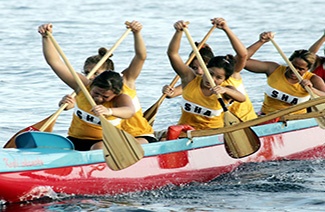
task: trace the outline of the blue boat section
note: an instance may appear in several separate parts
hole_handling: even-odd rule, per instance
[[[256,134],[260,137],[270,135],[288,132],[293,131],[301,130],[302,129],[314,127],[318,125],[315,119],[313,118],[311,119],[309,119],[299,120],[287,122],[287,125],[286,125],[282,122],[266,125],[262,125],[253,127],[252,128]]]
[[[72,150],[74,149],[74,145],[68,138],[55,134],[47,132],[33,131],[27,131],[29,132],[25,132],[18,135],[15,140],[16,146],[18,149],[27,148],[42,148],[49,149],[47,148],[60,149]]]
[[[7,148],[1,150],[0,167],[0,173],[37,170],[62,167],[75,166],[105,162],[102,150],[82,151],[78,151],[59,148],[25,148],[19,149]],[[190,141],[186,138],[168,141],[164,141],[148,144],[142,144],[145,152],[145,157],[168,153],[188,150],[210,146],[223,144],[223,137],[219,135],[212,135],[214,136],[195,137]],[[307,120],[290,121],[286,127],[283,123],[277,123],[252,127],[258,136],[263,136],[282,133],[317,126],[315,119],[305,119]],[[47,142],[54,142],[56,141],[51,139]]]
[[[11,148],[9,149],[2,149],[0,155],[1,153],[0,164],[0,173],[9,172],[25,171],[36,170],[41,170],[50,168],[54,168],[72,166],[76,166],[84,164],[89,164],[101,162],[104,162],[103,150],[84,151],[84,152],[72,150],[54,149],[39,148],[21,149],[15,149]]]

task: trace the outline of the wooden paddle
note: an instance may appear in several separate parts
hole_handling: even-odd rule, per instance
[[[313,112],[310,112],[302,114],[291,114],[280,117],[279,121],[281,122],[285,122],[293,120],[299,120],[312,118],[316,118],[325,116],[325,111],[317,112],[315,111],[311,111]]]
[[[275,39],[271,38],[270,39],[272,43],[285,61],[290,68],[294,73],[300,82],[304,79],[302,77],[299,73],[289,60],[285,55],[281,49],[278,45],[274,40]],[[316,118],[316,120],[319,126],[323,129],[325,129],[325,115],[324,117],[320,117]],[[316,112],[325,110],[325,104],[321,104],[323,105],[316,105],[311,107],[313,111],[317,111]],[[311,97],[311,99],[314,99],[318,97],[313,93],[313,92],[310,87],[306,86],[307,87],[304,87]]]
[[[129,27],[123,34],[109,50],[107,50],[107,51],[100,61],[95,65],[86,77],[88,78],[86,79],[90,79],[96,72],[105,62],[112,54],[120,44],[131,31],[131,30]],[[52,115],[50,119],[48,119],[46,123],[41,127],[39,131],[42,131],[47,128],[47,126],[57,119],[60,114],[68,105],[67,103],[63,104],[62,104],[58,110]],[[73,97],[77,96],[76,95],[76,93],[74,92],[70,95]]]
[[[135,163],[141,159],[144,155],[144,151],[142,147],[133,136],[115,127],[102,115],[99,117],[100,119],[103,132],[104,155],[107,165],[113,170],[120,170],[125,168]],[[96,104],[83,83],[75,71],[67,58],[58,44],[54,38],[51,33],[47,32],[48,35],[56,49],[66,64],[68,68],[84,94],[92,106],[95,106]]]
[[[260,146],[260,142],[258,137],[253,130],[249,128],[238,130],[233,132],[225,133],[224,134],[225,146],[228,153],[231,157],[236,158],[241,158],[252,154],[258,150]],[[203,69],[205,75],[209,81],[209,82],[212,87],[216,86],[214,81],[211,76],[197,48],[196,47],[194,42],[187,28],[183,28],[184,31],[192,47],[193,51],[194,51],[202,69]],[[220,94],[218,94],[218,99],[224,111],[224,125],[227,126],[242,122],[241,120],[229,111],[226,106]]]
[[[52,132],[56,121],[58,117],[61,113],[68,105],[69,104],[62,104],[58,110],[55,113],[41,121],[31,126],[27,127],[22,130],[18,132],[7,141],[3,148],[16,148],[15,139],[20,133],[28,131],[39,131],[43,132],[44,131],[48,132]],[[116,42],[105,54],[102,58],[93,68],[89,73],[87,76],[88,79],[94,75],[95,73],[101,66],[111,55],[120,44],[131,31],[129,27],[123,34]],[[74,91],[71,95],[73,98],[76,94]],[[127,24],[129,23],[124,23]]]
[[[200,130],[196,130],[191,132],[190,135],[192,137],[209,136],[231,132],[255,126],[271,120],[277,118],[287,115],[296,111],[320,104],[324,104],[325,102],[325,97],[320,97],[292,106],[282,110],[276,111],[260,117],[251,120],[228,126],[226,126],[223,128],[214,129]],[[320,114],[325,115],[325,111],[315,113],[313,118],[322,115]],[[183,138],[188,136],[187,133],[182,132],[179,137]],[[311,117],[307,117],[305,118],[309,118]]]
[[[143,115],[149,123],[151,125],[153,125],[153,123],[159,107],[167,96],[168,95],[164,94],[158,99],[159,100],[155,103],[144,112]],[[216,27],[216,25],[213,25],[211,28],[199,44],[197,48],[199,49],[203,48],[202,47],[206,42]],[[192,61],[195,57],[195,53],[193,52],[188,59],[185,64],[188,66]],[[179,77],[180,76],[176,75],[170,84],[171,88],[172,86],[173,88],[179,79]]]

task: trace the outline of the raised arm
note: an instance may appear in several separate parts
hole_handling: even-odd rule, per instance
[[[143,27],[141,23],[137,21],[132,21],[127,27],[131,28],[133,34],[134,40],[134,47],[135,55],[132,60],[130,64],[122,73],[123,73],[124,83],[126,83],[130,88],[135,89],[135,82],[141,72],[142,69],[147,56],[146,48],[145,43],[142,36],[141,31]]]
[[[324,34],[313,44],[312,45],[311,47],[310,45],[309,51],[314,53],[316,54],[319,50],[325,41],[325,31],[324,29]]]
[[[47,63],[48,63],[57,76],[65,83],[74,90],[77,91],[79,90],[79,87],[77,83],[66,65],[61,59],[59,55],[51,41],[50,38],[47,37],[46,33],[47,31],[51,33],[53,32],[53,26],[50,22],[49,24],[44,24],[40,26],[39,25],[38,31],[42,36],[43,54]],[[79,76],[84,83],[84,84],[88,84],[88,80],[83,76],[80,73]]]
[[[246,48],[239,39],[228,26],[226,22],[223,18],[213,18],[215,19],[211,19],[213,25],[216,25],[216,27],[223,30],[226,34],[232,46],[236,53],[235,59],[236,57],[236,62],[234,70],[234,72],[239,72],[245,67],[247,59],[247,50]]]
[[[174,70],[180,77],[182,81],[182,85],[184,86],[195,77],[195,75],[191,68],[184,63],[180,55],[179,54],[180,45],[183,33],[183,28],[187,27],[186,23],[185,22],[181,20],[182,21],[177,21],[174,25],[175,30],[176,30],[169,44],[167,54],[171,64]]]
[[[271,40],[269,39],[274,37],[274,34],[271,32],[264,32],[262,33],[261,33],[258,41],[257,41],[247,48],[248,53],[248,57],[245,68],[247,70],[256,73],[264,73],[268,76],[280,65],[276,63],[275,62],[261,61],[253,59],[251,59],[251,58],[260,47],[265,43]]]

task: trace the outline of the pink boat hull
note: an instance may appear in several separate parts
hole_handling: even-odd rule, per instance
[[[230,172],[243,163],[281,160],[285,159],[292,160],[304,160],[323,159],[325,156],[325,131],[317,126],[313,126],[304,129],[294,130],[287,132],[269,135],[260,137],[261,147],[257,152],[247,157],[236,159],[230,157],[226,152],[223,144],[219,144],[197,148],[179,152],[146,156],[135,164],[125,169],[118,171],[111,171],[104,162],[74,166],[70,166],[37,170],[30,170],[15,172],[6,172],[0,173],[0,199],[10,202],[26,201],[39,198],[43,196],[51,196],[51,194],[84,195],[112,195],[131,192],[150,190],[160,188],[170,184],[177,185],[185,184],[193,182],[207,182],[223,174]],[[222,140],[222,136],[218,136],[219,141]],[[200,140],[196,141],[193,142],[205,142]],[[210,138],[216,139],[216,136]]]

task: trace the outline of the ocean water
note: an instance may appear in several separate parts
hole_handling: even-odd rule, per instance
[[[248,46],[257,40],[262,31],[272,31],[276,33],[275,39],[284,52],[288,56],[296,49],[306,49],[322,35],[325,26],[324,1],[319,0],[303,1],[284,0],[262,1],[255,0],[247,2],[238,0],[228,1],[193,1],[167,0],[159,2],[147,0],[138,1],[84,0],[65,1],[61,0],[8,1],[0,0],[0,47],[1,51],[0,62],[0,85],[1,89],[0,98],[1,117],[0,132],[0,143],[4,144],[14,134],[24,128],[44,119],[58,109],[58,103],[62,96],[72,92],[66,85],[59,80],[46,63],[43,57],[41,47],[41,38],[37,31],[38,26],[44,23],[53,23],[55,37],[76,71],[81,71],[84,60],[89,56],[97,53],[99,47],[111,47],[125,30],[124,21],[139,20],[143,25],[142,34],[146,43],[148,56],[141,74],[137,81],[137,90],[143,109],[147,109],[160,98],[162,86],[171,82],[175,75],[171,67],[166,54],[168,44],[174,32],[173,25],[177,20],[190,21],[189,30],[195,41],[201,40],[211,26],[210,19],[214,17],[223,17],[245,45]],[[230,173],[205,184],[193,184],[140,193],[100,197],[66,197],[23,204],[4,205],[0,207],[4,211],[321,211],[325,210],[324,161],[283,161],[277,162],[247,164]],[[166,99],[159,108],[154,127],[156,131],[177,122],[180,112],[178,104],[179,98]],[[262,88],[265,84],[265,76],[242,71],[244,83],[256,110],[260,108],[263,98]],[[117,71],[122,71],[129,63],[133,56],[133,39],[131,33],[115,51],[113,58]],[[216,55],[234,54],[226,35],[220,30],[216,29],[208,41]],[[285,63],[271,43],[267,43],[255,54],[254,58]],[[70,122],[71,111],[64,111],[56,121],[54,132],[65,136]],[[191,49],[184,34],[180,52],[185,62]],[[323,49],[318,53],[323,55]]]

